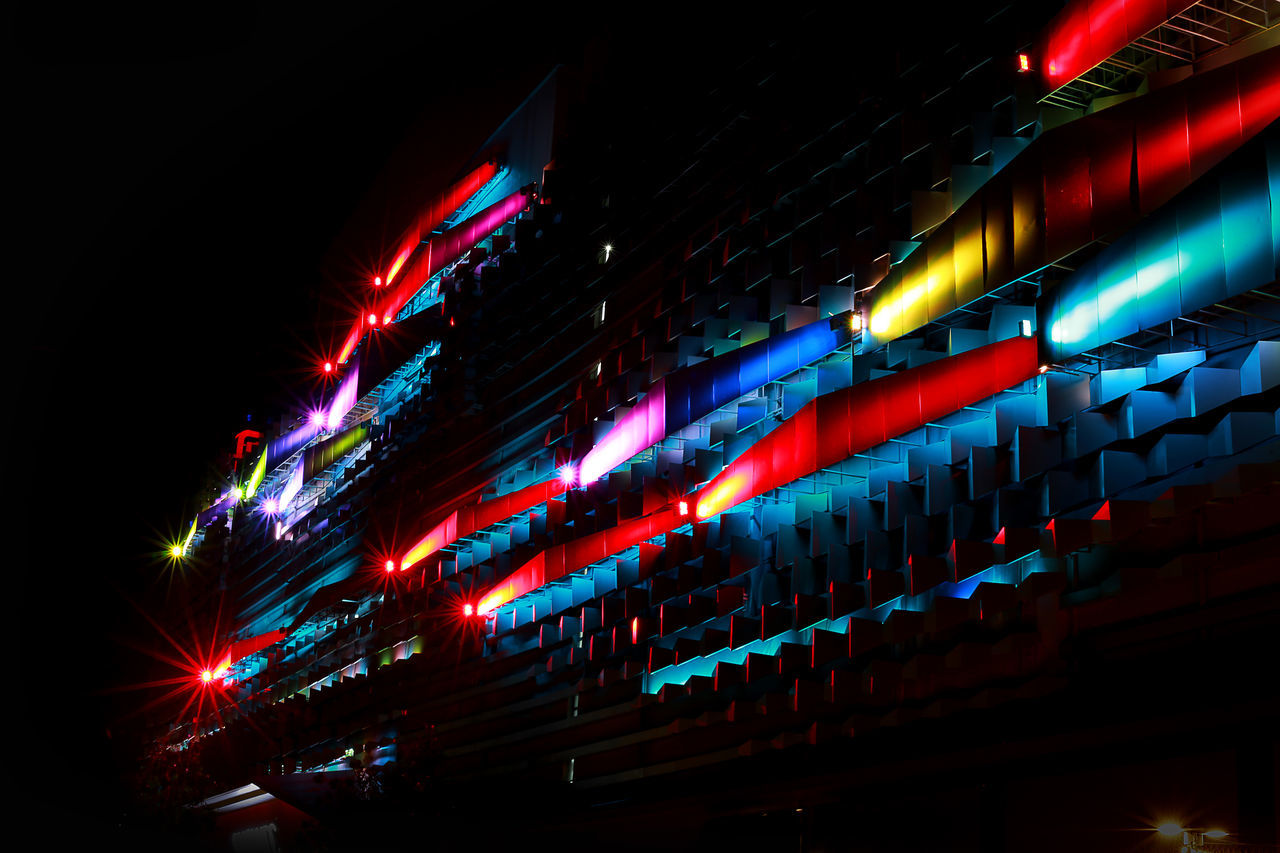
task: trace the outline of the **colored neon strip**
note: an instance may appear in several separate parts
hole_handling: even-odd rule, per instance
[[[300,468],[303,472],[303,481],[310,480],[368,439],[369,428],[366,422],[351,427],[325,441],[317,444],[307,450]]]
[[[821,468],[835,464],[962,407],[977,402],[1038,374],[1037,340],[1018,336],[889,376],[823,395],[813,400],[738,457],[698,492],[695,515],[703,521],[751,498],[790,483]]]
[[[657,443],[667,436],[753,390],[787,375],[843,346],[849,341],[849,313],[843,313],[754,343],[675,372],[658,380],[639,404],[619,420],[611,430],[585,456],[580,467],[581,483],[593,482],[623,462]]]
[[[267,647],[288,638],[288,632],[281,630],[273,630],[265,633],[234,642],[230,647],[224,658],[224,662],[227,667]]]
[[[196,525],[201,528],[205,527],[216,517],[230,507],[234,502],[230,493],[222,495],[216,502],[199,513],[196,520]]]
[[[402,276],[400,285],[384,298],[378,317],[394,317],[422,286],[428,280],[515,216],[528,205],[529,197],[522,192],[516,192],[479,212],[443,234],[432,237],[425,249],[416,253]]]
[[[1006,284],[1061,259],[1097,239],[1122,232],[1164,204],[1280,116],[1280,47],[1276,47],[1046,132],[969,199],[873,290],[865,342],[874,346],[910,332]]]
[[[182,554],[184,555],[188,552],[196,532],[199,519],[197,518],[193,522],[188,532],[181,545]]]
[[[1280,198],[1280,129],[1267,130],[1262,140],[1235,155],[1228,164],[1200,181],[1078,269],[1054,291],[1038,301],[1038,327],[1045,331],[1049,359],[1062,360],[1142,330],[1151,328],[1229,297],[1275,281],[1280,260],[1280,221],[1275,204]]]
[[[269,448],[264,448],[258,459],[244,488],[244,494],[246,499],[252,499],[256,493],[264,478],[267,470],[269,452]]]
[[[304,483],[304,464],[298,464],[281,492],[279,500],[279,512],[283,513],[289,508],[291,503],[300,491]]]
[[[308,419],[308,421],[285,434],[280,436],[268,443],[267,455],[269,468],[273,467],[278,463],[287,458],[319,434],[322,428],[321,424]]]
[[[344,376],[327,413],[325,421],[328,429],[337,429],[341,424],[343,419],[356,403],[356,397],[359,380],[359,361],[353,363]]]
[[[669,508],[542,551],[514,573],[484,595],[477,605],[477,614],[484,615],[546,584],[577,571],[689,522],[689,517],[680,515],[676,508]]]
[[[461,508],[451,513],[402,555],[400,569],[405,570],[446,546],[460,539],[499,522],[517,515],[564,493],[568,486],[558,477],[481,503]]]
[[[649,390],[643,400],[619,420],[601,440],[584,457],[579,469],[580,481],[585,484],[593,482],[626,460],[661,441],[667,434],[665,415],[665,377],[659,379]]]
[[[415,252],[397,286],[382,300],[381,307],[373,312],[377,318],[395,317],[401,309],[431,277],[443,269],[526,207],[530,198],[522,192],[516,192],[481,211],[443,234],[435,236],[421,249]],[[339,364],[345,364],[363,337],[367,327],[367,312],[363,312],[355,321],[344,342],[337,358]]]
[[[390,285],[406,262],[420,247],[424,240],[452,213],[460,208],[497,174],[499,166],[491,161],[479,166],[432,201],[405,232],[398,243],[399,249],[385,277],[385,284]]]
[[[1184,0],[1072,0],[1044,29],[1032,53],[1036,71],[1046,91],[1053,91],[1077,78],[1133,42],[1195,4]]]

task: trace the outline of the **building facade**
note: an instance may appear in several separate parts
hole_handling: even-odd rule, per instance
[[[1073,1],[949,10],[900,50],[850,57],[848,39],[813,19],[741,54],[709,53],[684,95],[620,65],[554,71],[405,229],[324,357],[314,408],[270,435],[242,434],[234,473],[172,547],[173,559],[215,566],[220,582],[202,598],[221,626],[197,673],[202,694],[164,738],[168,748],[216,755],[224,793],[205,801],[231,845],[250,849],[304,845],[308,822],[371,846],[416,837],[556,846],[607,837],[613,847],[863,849],[1132,849],[1170,808],[1188,831],[1211,818],[1244,842],[1276,843],[1276,685],[1265,651],[1276,648],[1280,508],[1280,53],[1276,2]],[[857,39],[874,39],[883,22],[869,17]]]

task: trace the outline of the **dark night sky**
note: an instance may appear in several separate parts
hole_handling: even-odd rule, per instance
[[[21,731],[39,743],[39,764],[51,779],[70,776],[104,792],[117,772],[106,731],[137,694],[103,696],[104,687],[140,680],[153,664],[121,640],[161,644],[128,601],[158,609],[164,602],[160,543],[196,512],[196,492],[211,465],[253,411],[258,423],[314,390],[314,352],[335,335],[330,314],[366,279],[371,262],[404,227],[424,194],[440,188],[557,62],[577,65],[600,44],[634,64],[634,81],[658,73],[678,85],[681,59],[732,42],[721,22],[685,14],[676,33],[658,10],[602,9],[583,19],[566,19],[532,3],[516,14],[486,5],[354,4],[339,13],[300,5],[289,11],[223,3],[170,11],[31,9],[11,13],[5,33],[8,134],[19,150],[7,158],[6,196],[17,230],[10,229],[7,329],[18,329],[16,396],[9,406],[12,484],[21,484],[17,517],[11,516],[10,571],[19,576],[22,677],[31,697]],[[87,807],[72,800],[60,807],[77,814]]]
[[[16,482],[25,484],[10,539],[19,549],[10,570],[22,578],[21,614],[32,701],[24,732],[41,742],[41,765],[56,775],[70,774],[96,787],[111,780],[105,731],[123,703],[100,689],[138,676],[148,661],[120,643],[122,637],[154,641],[125,598],[158,606],[156,543],[191,516],[201,478],[252,410],[262,419],[312,387],[310,353],[332,334],[327,312],[407,223],[414,199],[444,183],[557,61],[575,62],[591,33],[548,27],[532,16],[396,5],[353,5],[339,15],[300,6],[294,13],[215,4],[179,14],[23,12],[11,17],[4,47],[9,99],[8,135],[21,151],[9,157],[8,198],[19,228],[10,231],[7,328],[19,329],[17,398],[8,406]]]

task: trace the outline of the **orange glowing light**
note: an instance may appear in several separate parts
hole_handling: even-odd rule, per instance
[[[1018,55],[1019,69],[1020,72],[1026,72],[1030,71],[1030,65],[1029,56],[1023,52]]]
[[[400,253],[394,261],[388,273],[386,280],[388,284],[390,284],[412,252],[412,247],[406,247]]]
[[[407,553],[404,556],[401,563],[402,569],[406,569],[432,553],[439,548],[439,544],[437,538],[431,535],[423,542],[413,548]]]
[[[728,478],[720,484],[710,493],[697,501],[696,514],[699,519],[705,519],[715,515],[741,502],[742,496],[749,484],[745,473],[740,472]]]

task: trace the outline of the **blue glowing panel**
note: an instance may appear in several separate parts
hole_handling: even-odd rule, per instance
[[[1139,330],[1137,311],[1138,300],[1136,254],[1136,242],[1131,232],[1113,244],[1115,257],[1114,262],[1096,269],[1097,305],[1097,338],[1094,346],[1135,333]]]
[[[1239,174],[1225,174],[1220,184],[1222,223],[1223,253],[1226,264],[1226,291],[1232,293],[1238,293],[1253,287],[1255,282],[1272,280],[1275,276],[1275,253],[1265,240],[1258,240],[1254,235],[1268,233],[1280,219],[1271,220],[1272,204],[1267,187],[1247,173]]]
[[[1191,306],[1204,306],[1227,298],[1225,279],[1225,262],[1223,254],[1222,214],[1216,182],[1210,183],[1201,181],[1176,202],[1179,249],[1180,292],[1184,311],[1194,310]]]
[[[1271,133],[1265,136],[1264,145],[1266,156],[1266,173],[1271,215],[1271,238],[1273,258],[1273,279],[1280,270],[1280,134]]]
[[[767,347],[761,345],[767,342],[762,341],[742,348],[733,354],[739,356],[738,361],[739,385],[741,389],[753,390],[762,386],[769,382],[769,363]]]
[[[1136,231],[1137,254],[1137,311],[1139,328],[1148,328],[1177,316],[1180,309],[1178,292],[1180,280],[1179,271],[1177,222],[1172,210],[1167,209],[1158,213]]]
[[[1261,143],[1245,147],[1219,169],[1197,182],[1179,197],[1094,257],[1038,304],[1040,328],[1048,329],[1046,344],[1050,358],[1056,360],[1076,355],[1146,328],[1152,328],[1245,291],[1268,284],[1276,278],[1276,212],[1268,191],[1274,193],[1275,176],[1270,170],[1277,159],[1263,157],[1263,144],[1273,147],[1280,130],[1270,130]]]

